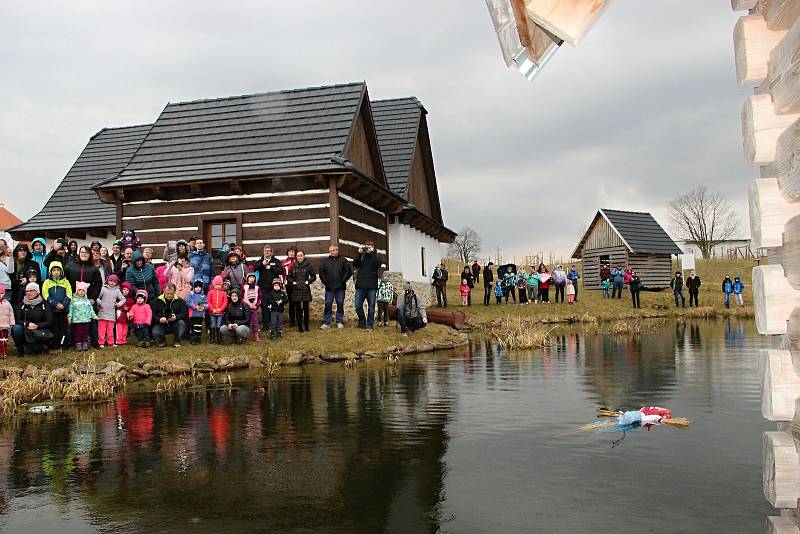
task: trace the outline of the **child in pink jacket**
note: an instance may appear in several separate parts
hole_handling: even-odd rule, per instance
[[[148,293],[144,290],[137,290],[136,295],[135,304],[133,305],[129,314],[129,318],[134,326],[134,332],[138,341],[137,346],[147,348],[150,344],[150,326],[152,322],[152,309],[147,303]]]
[[[462,279],[462,281],[459,289],[460,291],[462,302],[462,306],[467,307],[469,304],[469,298],[471,291],[471,289],[466,279]]]
[[[6,292],[6,287],[0,284],[0,359],[4,359],[6,357],[7,345],[11,327],[15,324],[14,312],[10,302],[5,298]]]

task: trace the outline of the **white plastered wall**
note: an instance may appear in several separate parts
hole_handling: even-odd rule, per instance
[[[434,267],[442,260],[442,244],[437,240],[415,229],[408,225],[397,222],[390,222],[388,230],[389,254],[389,271],[402,273],[404,279],[409,281],[420,282],[430,281]],[[425,248],[425,267],[423,273],[422,249]]]

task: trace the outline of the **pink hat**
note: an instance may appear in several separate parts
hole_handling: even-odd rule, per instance
[[[119,285],[119,278],[117,275],[113,274],[110,275],[106,277],[106,279],[107,282],[111,282],[112,281]]]
[[[89,284],[85,282],[78,281],[77,283],[76,281],[76,291],[83,290],[85,291],[88,290],[90,284]]]
[[[223,278],[220,276],[218,275],[214,277],[212,281],[212,287],[218,285],[222,286],[223,284]]]

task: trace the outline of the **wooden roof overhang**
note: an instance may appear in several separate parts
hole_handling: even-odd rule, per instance
[[[447,228],[423,213],[412,205],[406,204],[399,214],[399,222],[409,225],[443,243],[452,243],[455,239],[457,233]]]
[[[103,202],[109,203],[158,200],[164,201],[227,195],[241,195],[302,190],[327,189],[330,185],[330,181],[333,177],[339,190],[371,206],[388,214],[399,212],[406,203],[403,198],[393,193],[376,181],[361,174],[356,167],[352,167],[333,172],[287,174],[253,177],[231,178],[212,180],[173,182],[158,185],[146,184],[139,186],[127,185],[123,187],[115,184],[113,180],[96,184],[93,187]]]

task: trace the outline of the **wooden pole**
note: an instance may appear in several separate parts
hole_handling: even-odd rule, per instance
[[[330,218],[330,243],[338,245],[339,239],[339,198],[337,181],[338,177],[330,176],[328,181],[329,189],[329,202],[330,206],[329,210]]]

